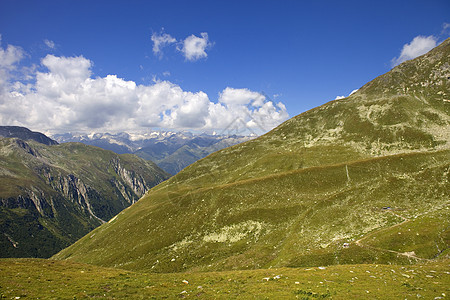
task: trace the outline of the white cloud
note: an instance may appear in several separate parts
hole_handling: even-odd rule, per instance
[[[432,49],[437,46],[437,38],[433,36],[416,36],[411,42],[404,45],[401,52],[399,57],[393,58],[391,61],[392,66],[395,66],[403,62],[417,57],[426,53]]]
[[[55,45],[56,46],[54,42],[50,40],[46,39],[45,38],[44,42],[47,47],[51,49],[55,49]]]
[[[22,48],[11,45],[9,45],[4,49],[1,45],[2,37],[0,34],[0,95],[6,91],[7,87],[8,81],[12,80],[14,76],[11,74],[18,69],[18,63],[24,58],[26,54]],[[4,100],[0,99],[0,103]]]
[[[162,57],[162,48],[169,45],[173,44],[177,44],[177,50],[182,53],[186,60],[191,61],[195,61],[208,56],[206,52],[207,48],[211,47],[213,43],[210,42],[207,32],[202,32],[199,37],[193,34],[184,39],[177,43],[177,39],[173,37],[169,34],[161,32],[160,34],[152,33],[151,39],[153,43],[153,53],[157,56]]]
[[[246,105],[252,103],[253,106],[261,106],[265,100],[265,96],[257,92],[250,91],[250,90],[245,88],[243,89],[237,89],[226,87],[219,95],[219,102],[223,103],[229,106],[234,105]]]
[[[237,89],[226,87],[219,95],[219,99],[218,103],[211,103],[209,109],[209,115],[207,121],[207,126],[213,128],[226,128],[231,125],[242,126],[251,130],[262,132],[273,128],[289,118],[285,105],[280,102],[276,103],[267,100],[265,96],[260,93],[252,91],[248,89]],[[217,124],[215,127],[211,124]]]
[[[151,39],[153,43],[153,53],[158,56],[162,57],[162,48],[166,46],[171,44],[176,43],[177,40],[170,35],[171,34],[163,33],[159,34],[153,33],[151,37]]]
[[[352,90],[348,96],[338,96],[333,100],[338,100],[346,98],[357,92],[359,89],[355,89],[353,90]]]
[[[19,61],[23,59],[25,55],[25,53],[22,49],[22,48],[11,45],[8,45],[5,50],[3,47],[0,47],[0,68],[2,69],[6,69],[11,70],[16,68],[16,65]],[[0,36],[0,44],[2,39],[1,34]]]
[[[207,94],[201,91],[193,92],[183,90],[179,85],[166,81],[157,81],[145,85],[126,80],[114,75],[108,75],[104,77],[93,77],[92,70],[93,62],[83,56],[71,57],[59,57],[49,54],[41,60],[41,66],[46,69],[31,74],[33,78],[32,83],[23,83],[13,78],[7,70],[16,68],[24,54],[19,47],[9,46],[4,49],[0,47],[0,68],[5,76],[3,80],[3,87],[0,91],[0,124],[25,126],[32,129],[47,132],[89,132],[93,130],[107,132],[122,131],[137,132],[151,128],[207,130],[222,131],[238,119],[239,126],[254,129],[260,129],[258,133],[268,130],[284,121],[289,117],[285,107],[281,102],[275,103],[268,101],[262,94],[246,89],[235,89],[228,87],[221,92],[217,103],[210,100]]]
[[[45,73],[54,76],[64,81],[73,81],[78,82],[83,80],[91,76],[91,68],[93,64],[90,60],[87,59],[82,56],[74,57],[59,57],[52,55],[48,55],[40,62],[51,72]]]
[[[194,93],[188,92],[183,92],[182,97],[182,101],[179,105],[175,106],[170,110],[170,114],[165,115],[162,123],[162,127],[177,128],[203,128],[206,123],[206,118],[208,114],[208,109],[210,102],[208,96],[203,92]]]
[[[200,37],[193,35],[186,38],[183,42],[183,46],[180,50],[188,61],[194,61],[202,58],[207,57],[206,48],[212,45],[209,41],[207,32],[203,32]]]
[[[267,128],[272,128],[283,122],[289,118],[286,108],[284,104],[280,102],[275,104],[271,101],[267,101],[251,113],[251,119],[247,121],[247,125],[251,128],[258,128],[262,129]]]
[[[350,96],[358,91],[360,89],[355,89],[351,91],[349,95]]]

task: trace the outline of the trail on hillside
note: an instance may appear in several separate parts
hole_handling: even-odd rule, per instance
[[[381,232],[386,231],[393,228],[398,227],[407,223],[411,221],[411,220],[392,211],[387,211],[390,213],[402,219],[403,221],[394,225],[376,230],[355,241],[354,243],[359,247],[372,249],[387,252],[394,253],[398,255],[404,256],[418,260],[427,261],[432,261],[429,259],[418,257],[416,256],[414,252],[401,252],[393,250],[376,247],[361,243],[364,239],[365,240],[370,237]]]

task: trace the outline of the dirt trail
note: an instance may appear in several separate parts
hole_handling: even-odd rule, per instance
[[[396,213],[392,211],[387,211],[390,213],[402,219],[403,221],[394,225],[374,231],[357,240],[354,242],[357,246],[382,251],[393,253],[410,258],[416,259],[417,260],[430,261],[430,259],[421,258],[416,256],[414,252],[400,252],[388,249],[385,249],[372,246],[363,244],[362,241],[365,240],[370,237],[381,232],[386,231],[393,228],[398,227],[402,225],[411,221],[411,220],[407,218],[397,214]]]

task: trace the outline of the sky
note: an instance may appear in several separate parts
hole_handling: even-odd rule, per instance
[[[335,99],[344,98],[374,78],[387,72],[397,64],[425,53],[450,36],[450,0],[409,1],[289,1],[232,1],[161,1],[67,0],[43,1],[0,0],[0,125],[16,125],[47,133],[81,132],[141,132],[163,130],[224,133],[231,130],[261,134],[298,114]]]

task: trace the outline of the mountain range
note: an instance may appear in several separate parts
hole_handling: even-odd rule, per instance
[[[34,132],[28,129],[28,128],[17,126],[0,126],[0,137],[13,138],[18,138],[22,140],[33,140],[39,143],[47,145],[54,145],[58,144],[58,142],[54,140],[39,132]]]
[[[32,132],[23,127],[1,126],[0,133],[0,257],[49,257],[113,217],[125,208],[134,203],[152,187],[167,179],[169,175],[153,163],[130,154],[119,155],[109,151],[79,143],[68,143],[60,144],[40,133]]]
[[[409,264],[450,258],[450,38],[426,54],[401,64],[387,73],[376,78],[345,99],[335,100],[294,117],[263,136],[216,152],[185,168],[175,176],[155,187],[139,201],[52,258],[139,271],[165,272],[257,269],[279,267],[319,266],[338,264]]]
[[[121,154],[128,153],[133,153],[140,157],[154,162],[165,171],[173,175],[177,173],[187,166],[204,157],[216,151],[255,138],[252,136],[241,136],[233,134],[195,134],[188,132],[153,131],[143,134],[135,134],[123,132],[115,134],[105,133],[77,134],[68,133],[60,134],[54,134],[53,138],[61,143],[70,142],[80,142],[89,145],[95,146]]]

